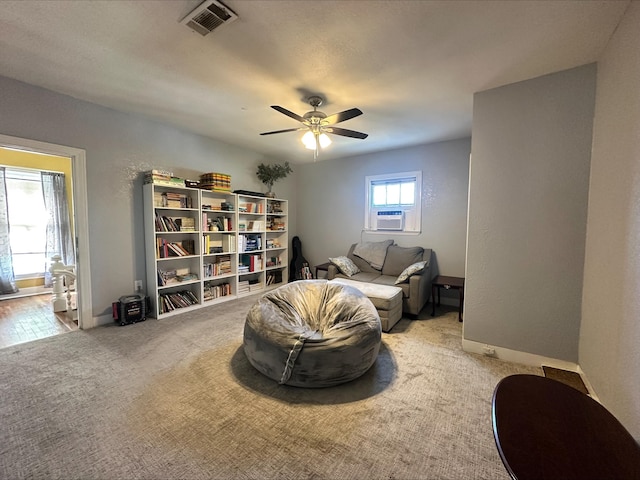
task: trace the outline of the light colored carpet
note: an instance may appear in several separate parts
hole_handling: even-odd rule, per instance
[[[402,319],[389,334],[383,334],[383,345],[377,362],[363,377],[347,384],[325,389],[305,389],[281,386],[258,373],[247,361],[242,350],[242,334],[245,314],[258,297],[253,296],[159,321],[151,319],[140,324],[80,331],[0,350],[0,478],[93,479],[263,479],[508,479],[493,440],[490,414],[492,390],[502,377],[516,373],[542,374],[541,370],[469,354],[461,351],[461,327],[456,312],[415,320]]]

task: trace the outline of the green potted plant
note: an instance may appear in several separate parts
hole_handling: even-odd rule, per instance
[[[268,187],[267,196],[271,198],[275,197],[275,195],[272,191],[273,184],[280,179],[285,178],[288,174],[294,172],[287,161],[282,164],[259,164],[257,168],[256,174],[259,180]]]

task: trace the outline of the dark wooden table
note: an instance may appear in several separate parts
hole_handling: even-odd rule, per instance
[[[436,300],[436,292],[437,294],[437,305],[440,306],[440,288],[451,289],[457,290],[459,294],[459,321],[462,321],[462,314],[464,299],[464,287],[465,279],[460,277],[442,276],[436,276],[432,282],[432,298],[433,302],[432,307],[432,316],[435,316]]]
[[[328,268],[330,264],[330,262],[325,262],[327,263],[320,264],[315,266],[315,278],[318,279],[318,271],[323,271],[328,272]]]
[[[533,479],[537,480],[552,479],[575,480],[602,479],[640,479],[640,448],[634,439],[616,418],[601,405],[590,397],[567,385],[545,377],[530,375],[513,375],[502,379],[495,389],[492,404],[492,415],[494,436],[500,457],[512,478],[522,480]]]

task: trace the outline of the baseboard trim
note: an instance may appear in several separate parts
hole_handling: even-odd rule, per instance
[[[544,365],[551,367],[574,372],[580,375],[588,390],[591,397],[598,401],[598,397],[588,379],[578,364],[576,363],[524,352],[518,351],[465,339],[462,339],[462,347],[465,352],[488,356],[506,361],[540,368]],[[487,355],[485,350],[487,347],[493,350],[495,354]]]
[[[575,372],[580,373],[578,364],[571,362],[552,358],[530,353],[512,350],[507,348],[496,346],[465,339],[463,339],[462,344],[463,350],[467,352],[472,353],[489,356],[511,362],[532,366],[540,367],[543,365]],[[484,350],[488,347],[493,350],[496,354],[487,355]]]

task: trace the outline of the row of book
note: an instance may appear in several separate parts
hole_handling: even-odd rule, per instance
[[[234,212],[235,208],[234,204],[225,200],[221,199],[210,199],[206,199],[212,203],[202,205],[202,209],[204,210],[221,211]]]
[[[158,300],[159,313],[166,313],[177,309],[199,304],[198,300],[194,293],[188,290],[184,290],[184,291],[168,293],[159,295]]]
[[[238,231],[251,231],[260,232],[264,231],[265,224],[263,221],[259,220],[248,221],[243,219],[240,219],[238,225]]]
[[[213,236],[209,234],[203,235],[202,252],[203,254],[234,253],[236,250],[236,240],[235,235],[230,234]]]
[[[268,249],[281,248],[281,245],[278,239],[275,239],[267,238],[265,244],[266,242],[266,248]]]
[[[196,231],[195,219],[191,217],[174,217],[164,216],[156,212],[155,219],[156,231],[161,232],[175,232],[177,231],[192,232]]]
[[[210,217],[206,212],[202,214],[202,225],[206,231],[233,231],[233,224],[232,219],[228,217],[222,216]]]
[[[262,250],[262,235],[249,235],[239,234],[238,237],[238,252],[246,252],[257,251]]]
[[[204,278],[212,277],[222,275],[233,273],[232,272],[231,256],[221,256],[216,259],[216,262],[212,263],[205,263],[203,266],[203,272]]]
[[[257,279],[250,280],[238,281],[238,294],[247,293],[257,291],[264,289],[264,285]]]
[[[204,289],[204,301],[209,301],[220,297],[227,296],[232,294],[231,283],[215,284],[209,282],[205,282]]]
[[[266,266],[267,268],[281,266],[282,262],[281,263],[281,259],[278,255],[274,257],[269,257],[266,262]]]
[[[156,258],[162,258],[177,257],[184,256],[195,255],[195,240],[184,240],[171,242],[161,238],[156,238]]]
[[[284,213],[282,207],[281,202],[279,201],[269,201],[267,205],[267,213],[270,214],[279,214]]]
[[[286,229],[286,225],[285,220],[279,217],[274,217],[272,218],[268,218],[266,228],[267,231],[283,231]]]
[[[266,285],[270,285],[277,284],[282,282],[282,272],[280,269],[279,271],[275,271],[270,273],[266,275]]]
[[[239,273],[248,273],[257,271],[262,270],[262,255],[256,254],[242,254],[239,259],[238,270]]]
[[[154,191],[154,207],[171,208],[193,208],[193,201],[191,196],[180,192],[164,192]]]
[[[157,270],[158,278],[158,286],[167,286],[181,283],[189,281],[198,280],[197,274],[191,273],[189,268],[181,268],[177,269],[165,270],[159,269]]]
[[[263,203],[259,202],[261,203],[245,202],[247,203],[239,203],[238,210],[241,213],[255,213],[259,214],[263,213]]]

